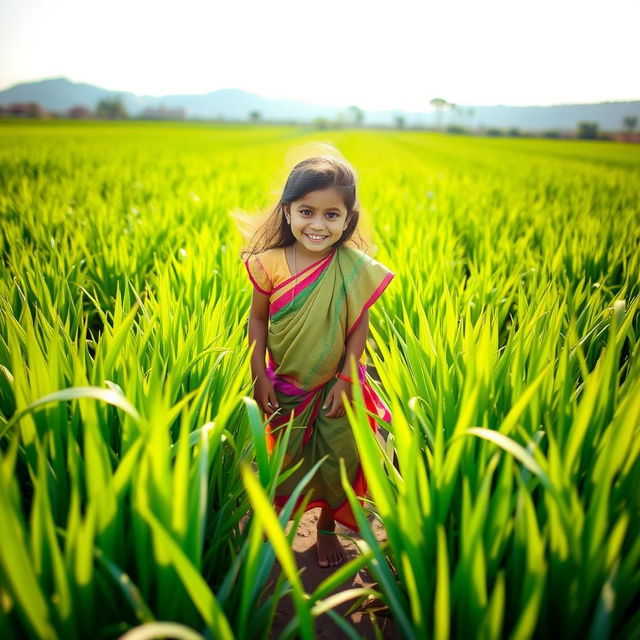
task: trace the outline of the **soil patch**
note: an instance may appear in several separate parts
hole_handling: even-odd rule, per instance
[[[306,592],[312,592],[334,571],[340,567],[320,567],[317,562],[316,547],[316,525],[321,509],[313,509],[306,512],[301,519],[293,544],[294,555]],[[360,609],[346,616],[346,620],[353,626],[362,638],[376,638],[373,614],[368,612],[365,603]],[[270,638],[277,639],[293,616],[295,610],[291,597],[287,596],[280,601],[273,624]],[[344,633],[326,613],[316,619],[316,631],[319,640],[334,640],[346,637]],[[361,570],[350,579],[338,586],[334,593],[357,587],[375,587],[375,582],[365,568]],[[399,636],[390,617],[377,614],[376,620],[385,640],[396,640]],[[340,537],[341,542],[345,549],[346,562],[359,554],[353,541]],[[373,526],[377,538],[382,541],[387,537],[383,527],[377,520]],[[345,615],[354,602],[349,601],[333,609],[341,615]],[[280,571],[280,567],[276,560],[270,579],[276,580]],[[336,529],[337,533],[354,534],[350,530],[338,524]],[[286,531],[292,526],[290,522]]]

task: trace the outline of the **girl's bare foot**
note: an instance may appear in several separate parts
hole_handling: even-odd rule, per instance
[[[335,528],[335,522],[331,516],[323,509],[317,524],[317,553],[319,566],[324,567],[335,566],[341,564],[345,557],[344,550],[338,538],[334,532]]]

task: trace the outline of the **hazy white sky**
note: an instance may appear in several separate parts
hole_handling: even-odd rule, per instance
[[[439,2],[399,0],[205,0],[108,0],[0,0],[0,90],[19,82],[59,76],[112,89],[144,94],[202,93],[222,88],[240,88],[270,97],[294,98],[325,104],[427,111],[429,99],[437,96],[461,105],[524,105],[640,99],[638,65],[638,30],[640,7],[639,0],[443,0]]]

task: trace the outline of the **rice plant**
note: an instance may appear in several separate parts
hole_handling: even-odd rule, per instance
[[[282,472],[283,447],[267,455],[263,419],[251,398],[246,322],[251,290],[238,256],[242,241],[229,212],[267,207],[290,146],[318,138],[318,132],[286,127],[245,127],[150,123],[22,123],[0,122],[0,510],[0,632],[4,638],[165,637],[268,638],[281,597],[292,595],[296,609],[284,637],[315,638],[318,617],[329,614],[352,638],[354,631],[332,609],[341,602],[378,598],[402,638],[626,638],[637,632],[640,585],[640,365],[638,358],[640,271],[640,152],[633,145],[549,140],[487,140],[413,132],[323,131],[359,170],[361,202],[381,257],[397,277],[371,313],[369,365],[393,414],[385,445],[374,438],[358,396],[349,416],[370,485],[371,503],[354,506],[361,523],[360,555],[306,594],[289,547],[300,515],[289,505],[278,516],[270,505]],[[377,587],[336,593],[336,587],[366,565]],[[388,541],[378,543],[366,518],[372,514],[384,523]],[[283,568],[275,584],[269,579],[275,562]]]

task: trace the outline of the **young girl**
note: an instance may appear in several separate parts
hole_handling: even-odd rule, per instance
[[[365,496],[366,485],[352,432],[345,413],[344,402],[351,399],[351,361],[356,360],[367,409],[389,421],[389,413],[366,379],[364,350],[368,329],[368,309],[382,293],[395,274],[356,247],[353,238],[359,219],[354,170],[345,162],[332,157],[311,157],[293,166],[277,206],[250,243],[245,264],[254,289],[249,321],[249,342],[254,346],[251,360],[255,400],[267,415],[275,414],[267,427],[267,444],[270,453],[283,425],[288,424],[293,410],[293,426],[284,465],[289,466],[303,460],[299,469],[278,487],[276,506],[284,505],[296,484],[319,459],[328,455],[307,488],[313,490],[307,509],[322,507],[318,527],[317,553],[320,567],[338,565],[344,558],[343,548],[334,533],[336,521],[356,531],[356,522],[341,485],[339,459],[343,457],[350,481],[357,496]],[[376,429],[375,419],[370,418],[371,428]]]

